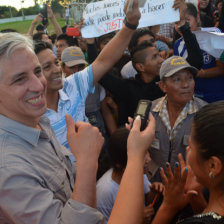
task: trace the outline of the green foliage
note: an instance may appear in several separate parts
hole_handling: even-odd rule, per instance
[[[15,7],[11,7],[9,8],[8,6],[0,6],[0,19],[3,18],[7,18],[11,17],[10,13],[10,9],[11,9],[12,16],[15,16],[13,17],[17,16],[18,12],[16,8]]]
[[[25,15],[35,15],[39,13],[40,9],[39,5],[34,5],[36,6],[25,8],[23,10]]]
[[[60,13],[62,15],[64,11],[64,7],[59,4],[59,1],[61,0],[52,0],[51,3],[51,7],[53,12],[56,13]]]

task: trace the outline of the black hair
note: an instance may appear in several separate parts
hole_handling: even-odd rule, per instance
[[[187,7],[186,13],[194,17],[195,18],[197,18],[198,13],[197,9],[194,4],[190,3],[186,3]]]
[[[60,29],[62,29],[62,33],[65,34],[66,34],[67,26],[67,25],[64,26]]]
[[[76,38],[72,36],[68,36],[65,34],[61,34],[57,37],[57,41],[60,40],[65,40],[68,46],[78,46],[78,42]]]
[[[205,13],[207,14],[205,15],[211,16],[212,14],[213,9],[214,11],[213,7],[212,2],[213,1],[209,0],[209,2],[206,8],[204,9],[202,9],[199,7],[200,5],[198,1],[198,7],[199,11],[201,11]]]
[[[146,51],[145,52],[146,48],[151,47],[155,47],[152,44],[147,41],[143,41],[140,45],[135,46],[131,52],[131,58],[133,66],[137,71],[136,64],[139,63],[144,63],[147,56],[148,55]]]
[[[133,34],[128,46],[129,51],[131,52],[137,45],[139,38],[143,37],[141,36],[149,35],[153,37],[155,40],[155,36],[149,29],[143,28],[139,28],[141,29],[137,29]]]
[[[96,39],[97,47],[99,50],[100,48],[100,43],[104,40],[108,38],[112,39],[115,35],[115,32],[110,32],[112,33],[105,34],[101,36]]]
[[[38,24],[36,27],[36,30],[39,31],[44,31],[44,26],[42,24]]]
[[[35,33],[33,36],[33,40],[36,41],[41,41],[42,39],[42,35],[46,34],[43,32],[37,32],[39,33]]]
[[[198,150],[199,154],[203,159],[208,160],[211,156],[215,156],[219,158],[224,162],[224,101],[220,101],[212,103],[206,105],[197,112],[194,118],[192,126],[192,138],[196,143],[198,146]]]
[[[47,42],[41,41],[37,41],[35,42],[34,43],[34,50],[36,54],[37,54],[46,49],[48,49],[52,50],[52,46]]]
[[[123,170],[126,166],[127,162],[127,140],[129,133],[129,131],[125,128],[124,127],[117,129],[110,137],[108,143],[108,152],[111,165],[115,170],[119,171]]]
[[[55,34],[51,34],[49,37],[50,40],[51,38],[52,44],[55,44],[56,38],[57,40],[57,35]]]

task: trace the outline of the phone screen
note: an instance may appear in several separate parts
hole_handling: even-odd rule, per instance
[[[146,108],[147,110],[147,104],[145,103],[141,103],[138,108],[137,113],[138,114],[144,116],[145,114]]]

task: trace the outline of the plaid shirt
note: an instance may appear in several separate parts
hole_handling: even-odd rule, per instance
[[[164,124],[167,129],[168,134],[171,141],[173,140],[176,134],[181,127],[181,124],[183,120],[187,117],[187,114],[192,114],[198,111],[198,107],[195,102],[194,98],[187,103],[181,112],[176,120],[174,125],[173,128],[171,128],[168,111],[167,108],[167,96],[165,96],[161,98],[161,99],[153,109],[152,111],[155,112],[159,112],[159,115]]]

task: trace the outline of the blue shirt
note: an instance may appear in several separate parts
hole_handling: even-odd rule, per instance
[[[80,121],[89,122],[85,114],[85,102],[88,94],[94,92],[93,81],[93,77],[92,64],[83,70],[72,75],[65,79],[63,89],[59,90],[59,95],[58,108],[57,112],[48,108],[45,114],[49,119],[52,127],[59,142],[62,145],[69,149],[68,143],[66,138],[67,130],[65,116],[66,114],[70,114],[73,118],[75,122]],[[73,163],[75,159],[73,155],[69,157]]]
[[[195,81],[195,96],[200,98],[209,103],[221,100],[224,100],[224,76],[219,76],[221,77],[207,78],[196,78]],[[178,55],[186,59],[188,56],[188,54],[185,43],[182,37],[175,42],[174,47],[174,55]],[[203,50],[201,50],[201,52],[203,56],[203,60],[204,64],[203,63],[202,69],[207,69],[211,68],[216,67],[216,59]]]

